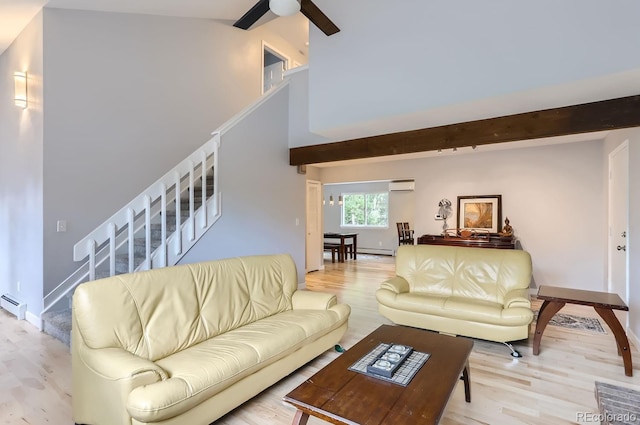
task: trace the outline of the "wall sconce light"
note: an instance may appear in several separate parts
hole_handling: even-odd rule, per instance
[[[26,109],[28,105],[27,96],[27,72],[14,72],[14,102],[16,106],[21,108]]]

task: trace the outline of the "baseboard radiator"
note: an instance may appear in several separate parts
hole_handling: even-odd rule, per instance
[[[390,256],[394,256],[395,254],[394,250],[379,248],[358,247],[357,250],[358,254],[362,253],[363,254],[383,255]]]
[[[0,307],[6,310],[17,317],[18,320],[24,320],[26,312],[26,304],[9,294],[5,294],[0,297]]]

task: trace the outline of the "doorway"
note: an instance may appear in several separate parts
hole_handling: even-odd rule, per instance
[[[323,227],[322,216],[322,182],[311,180],[306,180],[306,273],[323,269],[323,242],[322,231]]]
[[[629,290],[628,275],[629,265],[628,261],[627,240],[629,216],[628,196],[629,192],[629,170],[628,139],[609,154],[609,216],[608,249],[608,292],[617,293],[627,304]]]
[[[275,85],[282,81],[284,77],[284,73],[289,67],[290,59],[285,55],[264,41],[262,43],[262,67],[263,71],[262,80],[262,93],[264,94]]]

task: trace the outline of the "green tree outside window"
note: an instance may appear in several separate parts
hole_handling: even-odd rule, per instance
[[[361,226],[364,227],[388,227],[388,192],[382,192],[378,193],[351,193],[343,194],[342,217],[342,226],[355,227]]]

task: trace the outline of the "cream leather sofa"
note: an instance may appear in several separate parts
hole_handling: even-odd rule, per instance
[[[452,334],[499,342],[527,339],[529,335],[529,326],[533,319],[529,295],[532,267],[530,255],[523,250],[492,249],[427,245],[399,246],[396,259],[396,277],[384,282],[376,293],[380,313],[394,323]]]
[[[346,330],[350,309],[348,305],[338,304],[334,295],[297,289],[296,265],[288,254],[244,257],[171,267],[113,277],[82,284],[76,289],[73,299],[72,354],[73,386],[72,398],[74,421],[79,424],[104,425],[144,424],[185,425],[207,425],[338,343]]]

